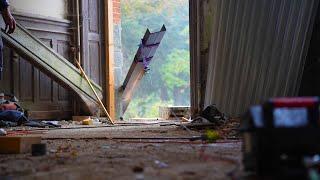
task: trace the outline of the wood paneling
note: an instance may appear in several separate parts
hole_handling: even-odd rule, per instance
[[[89,42],[89,49],[90,69],[90,74],[92,78],[93,81],[98,82],[101,84],[101,67],[100,48],[100,44],[94,41],[90,41],[92,42]]]
[[[5,82],[3,83],[5,88],[0,89],[7,93],[11,93],[17,96],[20,101],[22,106],[28,111],[30,118],[37,119],[60,119],[71,118],[72,112],[72,97],[69,91],[59,85],[45,74],[33,66],[11,49],[5,47],[6,70]],[[73,59],[70,50],[72,44],[71,37],[69,30],[71,23],[67,21],[61,21],[36,17],[29,17],[20,14],[15,16],[16,20],[23,25],[33,34],[39,38],[44,43],[67,59]],[[13,83],[7,80],[13,77]]]
[[[33,101],[34,93],[34,80],[33,76],[34,68],[28,62],[21,58],[19,58],[19,67],[15,67],[13,68],[18,68],[18,73],[20,73],[16,76],[15,77],[14,81],[17,81],[19,85],[17,88],[18,92],[19,92],[18,97],[21,101]],[[3,57],[6,58],[8,57]],[[15,94],[17,93],[12,93]]]
[[[13,87],[11,72],[12,73],[10,70],[13,62],[8,59],[2,59],[4,60],[3,64],[5,68],[4,68],[2,73],[3,77],[0,81],[0,92],[10,92],[12,87]],[[9,57],[10,57],[10,52],[6,49],[8,48],[4,47],[4,56]]]
[[[100,85],[104,84],[103,83],[102,74],[102,51],[102,39],[103,35],[101,29],[101,24],[103,24],[102,17],[102,10],[101,6],[102,2],[101,0],[82,0],[81,2],[82,18],[82,23],[83,25],[81,30],[82,34],[81,39],[82,37],[82,64],[87,75],[95,82]]]

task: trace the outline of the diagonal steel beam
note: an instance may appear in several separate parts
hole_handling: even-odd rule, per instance
[[[145,34],[141,41],[141,43],[137,51],[133,61],[126,77],[122,86],[122,113],[124,114],[129,104],[134,93],[134,92],[138,86],[140,81],[143,76],[149,69],[149,65],[153,57],[163,38],[166,31],[166,29],[164,25],[163,25],[160,31],[151,33],[148,28]]]

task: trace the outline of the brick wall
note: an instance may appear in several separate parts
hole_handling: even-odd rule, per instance
[[[122,0],[113,0],[113,20],[114,24],[119,24],[121,21],[121,14],[120,1]]]

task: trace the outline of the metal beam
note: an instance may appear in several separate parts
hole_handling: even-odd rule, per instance
[[[166,29],[164,25],[163,25],[160,31],[152,33],[147,29],[145,34],[137,51],[134,59],[129,70],[122,87],[123,92],[122,97],[122,113],[124,114],[130,102],[134,92],[138,86],[142,77],[149,69],[149,65],[166,31]]]

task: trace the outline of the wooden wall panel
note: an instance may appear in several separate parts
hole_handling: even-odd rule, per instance
[[[99,10],[98,12],[100,5],[100,1],[98,0],[91,0],[89,3],[88,9],[89,15],[89,32],[94,33],[100,33],[100,27],[99,25],[100,19]]]
[[[37,78],[38,85],[37,89],[39,90],[36,92],[40,93],[35,97],[40,97],[36,100],[40,101],[43,101],[47,102],[51,101],[52,97],[52,89],[53,91],[52,84],[53,83],[52,81],[48,76],[41,72],[37,69],[35,69],[35,75],[34,73],[35,78]],[[53,48],[52,47],[51,39],[47,39],[43,38],[40,40],[49,47]]]
[[[82,62],[85,71],[91,79],[99,85],[103,85],[102,72],[103,51],[102,50],[102,38],[103,36],[101,28],[102,28],[101,24],[103,24],[102,19],[102,10],[103,10],[101,6],[102,2],[101,0],[81,0],[82,17],[83,15],[82,23],[83,25],[81,30],[82,32]]]
[[[39,91],[39,100],[42,101],[51,101],[52,97],[52,80],[47,76],[44,73],[40,72],[37,69],[37,73],[36,76],[38,76],[39,86],[38,85]]]
[[[19,65],[18,70],[20,73],[15,77],[19,77],[18,78],[14,80],[17,81],[19,85],[18,89],[19,91],[19,99],[22,101],[33,101],[34,94],[33,89],[34,91],[34,82],[33,73],[34,67],[29,63],[22,58],[19,58]]]
[[[4,59],[4,68],[2,74],[3,78],[0,81],[0,92],[10,92],[12,87],[13,87],[11,72],[10,70],[13,62],[8,59]],[[4,56],[5,56],[9,57],[10,55],[9,51],[5,50],[4,49],[5,54]],[[3,48],[6,49],[8,48],[6,47]]]
[[[62,56],[70,61],[73,59],[71,59],[70,50],[70,43],[66,42],[68,41],[58,40],[57,43],[57,52],[62,55]],[[70,100],[71,94],[64,88],[60,85],[57,85],[58,91],[58,92],[57,96],[59,101],[64,101],[66,102]]]
[[[99,42],[98,42],[93,41],[89,42],[89,49],[90,69],[90,76],[91,76],[93,81],[99,83],[97,84],[101,84],[101,65],[100,50],[100,46]]]
[[[6,76],[6,78],[13,77],[13,83],[5,82],[6,86],[5,91],[7,93],[11,93],[17,96],[20,101],[22,106],[27,110],[31,119],[66,119],[71,118],[72,112],[72,104],[73,100],[70,92],[61,86],[39,70],[33,66],[11,49],[6,48],[5,53],[5,59],[8,59],[12,64],[10,68],[6,68],[6,74],[14,74],[14,76]],[[72,59],[70,51],[72,44],[72,34],[69,32],[71,24],[69,21],[60,21],[53,19],[44,19],[41,17],[31,17],[19,14],[20,15],[15,15],[16,20],[30,30],[31,33],[35,35],[45,44],[63,56],[68,59]]]

